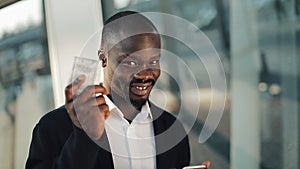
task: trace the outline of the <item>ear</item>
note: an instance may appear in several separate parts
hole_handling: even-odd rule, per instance
[[[107,65],[107,58],[103,49],[99,49],[98,52],[99,60],[103,61],[102,62],[102,67],[106,67]]]

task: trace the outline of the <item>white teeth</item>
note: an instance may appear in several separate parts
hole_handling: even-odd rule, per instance
[[[146,90],[147,87],[136,86],[135,88],[139,90]]]

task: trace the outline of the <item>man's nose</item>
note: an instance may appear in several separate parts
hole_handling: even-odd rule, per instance
[[[146,68],[148,69],[144,69],[135,74],[134,77],[137,79],[145,80],[152,79],[154,75],[153,74],[150,68]]]

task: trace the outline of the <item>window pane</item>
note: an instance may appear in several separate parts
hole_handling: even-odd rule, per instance
[[[203,144],[198,143],[198,137],[206,117],[207,108],[199,103],[201,107],[199,112],[199,116],[190,133],[192,152],[192,164],[197,164],[207,159],[211,160],[213,164],[212,168],[233,168],[246,162],[255,161],[257,166],[246,166],[252,168],[272,169],[291,168],[299,168],[300,161],[299,150],[299,68],[300,61],[299,56],[300,35],[299,26],[300,0],[255,0],[251,1],[205,0],[130,0],[123,1],[115,0],[102,0],[104,20],[118,11],[131,10],[142,12],[162,12],[175,15],[185,19],[194,24],[206,34],[218,52],[227,76],[228,88],[227,94],[230,104],[226,104],[222,119],[218,127],[210,139]],[[179,41],[170,37],[162,37],[164,48],[181,57],[193,72],[199,72],[196,76],[197,83],[202,94],[211,91],[209,77],[205,71],[205,67],[195,60],[195,54],[186,46]],[[175,104],[180,104],[180,91],[178,85],[174,79],[163,75],[156,86],[167,93],[173,93],[169,110],[175,113],[178,109]],[[254,143],[239,145],[248,131],[255,135],[258,144]],[[254,122],[244,128],[243,122],[247,123]],[[254,157],[251,152],[258,151]],[[215,66],[213,60],[209,66]],[[172,31],[180,28],[174,27]],[[240,166],[236,168],[244,168],[245,166]],[[219,74],[216,70],[213,74]]]
[[[218,168],[229,168],[229,145],[230,141],[229,136],[229,102],[227,102],[223,116],[216,130],[210,138],[203,144],[198,141],[201,130],[209,111],[212,90],[208,73],[205,66],[209,66],[214,70],[213,74],[217,76],[222,72],[216,64],[217,64],[213,57],[207,57],[209,65],[205,65],[199,61],[199,58],[191,48],[179,40],[190,38],[189,34],[184,34],[182,39],[175,39],[172,37],[162,36],[163,48],[164,49],[180,57],[194,74],[198,87],[197,91],[186,91],[192,95],[196,92],[201,93],[199,106],[202,107],[198,114],[196,121],[191,130],[190,134],[191,151],[192,155],[191,164],[197,165],[208,159],[213,161],[213,167]],[[113,0],[102,0],[103,14],[105,20],[118,11],[127,10],[132,10],[142,12],[161,12],[171,14],[182,18],[193,24],[206,34],[216,49],[225,68],[226,74],[229,74],[227,65],[229,64],[229,40],[228,7],[228,1],[196,0],[143,0],[125,1]],[[180,87],[176,80],[168,75],[163,73],[155,87],[162,91],[168,99],[165,108],[176,115],[180,111],[188,111],[183,107],[188,105],[179,106],[182,101]],[[175,71],[182,81],[186,78],[184,73],[176,66],[171,63],[167,63],[161,66]],[[172,28],[169,32],[180,30],[175,26],[164,25],[165,27]],[[196,50],[201,48],[201,42],[194,42]],[[191,96],[188,101],[192,104],[194,98]],[[185,117],[189,114],[185,112]],[[217,89],[213,92],[219,92]]]
[[[0,29],[0,94],[1,98],[0,105],[0,149],[5,151],[0,156],[0,168],[5,168],[9,169],[16,168],[24,168],[30,144],[32,129],[42,114],[48,111],[54,107],[49,60],[47,38],[44,17],[43,4],[43,0],[27,0],[21,1],[0,9],[0,18],[1,22]]]

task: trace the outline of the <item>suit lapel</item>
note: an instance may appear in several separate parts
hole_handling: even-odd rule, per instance
[[[163,152],[166,143],[162,133],[167,129],[166,126],[165,121],[162,115],[164,111],[161,109],[152,104],[150,104],[150,107],[153,118],[154,119],[153,124],[155,138],[156,152],[156,163],[157,169],[164,169],[168,168],[166,162],[165,164],[166,158],[166,153]]]

